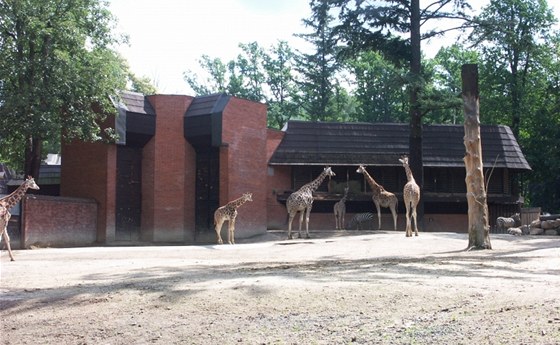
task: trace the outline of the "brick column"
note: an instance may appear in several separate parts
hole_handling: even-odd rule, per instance
[[[186,110],[192,101],[192,97],[177,95],[156,95],[147,97],[156,112],[156,128],[155,135],[144,149],[143,164],[143,185],[142,190],[143,196],[142,237],[147,240],[158,241],[182,242],[190,238],[186,224],[188,218],[194,218],[194,214],[188,216],[185,210],[192,210],[186,203],[185,193],[191,181],[186,181],[185,177],[194,175],[185,173],[186,165],[190,148],[183,134],[183,117]]]

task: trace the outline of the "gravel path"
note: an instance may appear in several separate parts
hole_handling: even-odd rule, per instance
[[[6,252],[1,253],[0,280],[1,344],[395,344],[560,344],[560,238],[500,235],[492,236],[493,251],[464,252],[468,235],[449,233],[421,233],[419,237],[407,238],[400,232],[314,232],[311,240],[284,241],[285,234],[274,233],[236,245],[113,247],[21,250],[15,252],[16,262],[10,262]]]

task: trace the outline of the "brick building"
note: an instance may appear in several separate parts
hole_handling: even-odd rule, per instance
[[[266,231],[266,212],[262,206],[266,203],[267,169],[267,146],[266,105],[220,94],[203,97],[194,97],[179,95],[144,95],[127,92],[114,101],[120,115],[109,120],[108,126],[116,128],[120,141],[116,144],[75,142],[64,144],[62,150],[61,181],[60,196],[92,198],[98,202],[97,241],[104,243],[116,241],[190,242],[206,242],[214,240],[213,213],[217,207],[239,197],[245,192],[253,192],[253,202],[245,204],[237,222],[237,237],[248,237]]]
[[[114,127],[120,136],[117,144],[75,142],[63,144],[60,195],[66,197],[91,198],[97,202],[97,242],[132,241],[195,243],[216,242],[212,216],[216,208],[248,192],[253,193],[253,201],[242,206],[236,225],[236,238],[244,238],[263,233],[268,229],[287,229],[286,197],[293,191],[316,177],[324,166],[330,165],[338,176],[325,182],[317,192],[310,223],[311,229],[334,229],[333,204],[341,198],[343,186],[349,185],[351,190],[347,203],[348,220],[353,213],[374,211],[371,192],[361,176],[356,173],[357,164],[364,164],[380,184],[400,199],[398,229],[404,229],[404,207],[402,203],[402,187],[406,181],[404,170],[398,161],[400,155],[408,152],[408,126],[404,124],[331,123],[291,121],[283,131],[267,129],[266,105],[222,94],[199,97],[179,95],[145,95],[127,92],[114,101],[120,116],[109,118],[107,126]],[[466,231],[467,222],[462,139],[462,126],[424,126],[424,179],[425,223],[421,231]],[[511,182],[516,175],[530,169],[511,131],[505,126],[481,126],[485,168],[495,170],[489,183],[490,219],[519,211],[520,199]],[[384,208],[382,217],[383,229],[392,229],[392,220]]]

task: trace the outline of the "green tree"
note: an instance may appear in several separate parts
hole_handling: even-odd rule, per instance
[[[330,25],[334,18],[329,12],[329,0],[311,0],[310,5],[312,10],[312,14],[311,18],[302,20],[305,26],[311,28],[312,33],[298,34],[296,36],[302,38],[312,44],[314,51],[311,53],[300,53],[297,58],[298,72],[300,76],[299,81],[302,97],[306,100],[302,104],[309,119],[313,121],[322,120],[332,120],[337,118],[337,114],[330,108],[335,94],[336,74],[340,69],[340,65],[336,58],[336,42],[332,40],[332,29]]]
[[[269,53],[264,55],[264,67],[266,78],[266,83],[269,90],[266,101],[268,106],[268,126],[275,128],[282,128],[289,119],[301,115],[301,108],[298,102],[298,96],[293,71],[295,54],[286,41],[280,41],[270,49]]]
[[[183,75],[184,80],[191,88],[196,95],[208,95],[214,93],[221,93],[226,91],[228,65],[218,58],[212,58],[207,55],[202,55],[198,62],[202,69],[207,73],[207,77],[201,82],[201,77],[191,70],[187,70]]]
[[[429,21],[447,18],[456,19],[467,18],[464,11],[470,8],[466,0],[436,0],[428,3],[421,9],[419,0],[386,0],[370,2],[359,0],[325,0],[328,4],[326,11],[333,10],[338,13],[338,24],[332,29],[333,39],[343,46],[339,55],[344,58],[354,56],[360,52],[372,50],[380,52],[385,58],[399,66],[408,65],[410,74],[406,77],[409,95],[409,108],[410,136],[409,141],[410,167],[421,189],[423,185],[422,130],[422,117],[425,113],[422,108],[421,101],[422,91],[426,84],[422,74],[421,53],[421,40],[437,36],[454,28],[439,30],[427,30],[422,34],[421,27]],[[419,219],[423,220],[423,199],[421,199],[418,210]],[[321,13],[312,7],[315,16]],[[409,35],[408,39],[404,38],[405,33]]]
[[[365,51],[358,54],[357,58],[348,58],[345,64],[354,78],[354,95],[357,105],[353,118],[358,121],[369,122],[402,122],[406,121],[408,110],[408,103],[406,93],[404,89],[404,83],[403,76],[406,72],[385,59],[379,52],[373,51]]]
[[[556,32],[556,36],[550,39],[544,49],[543,56],[539,64],[540,68],[533,70],[527,83],[531,86],[524,91],[524,108],[527,115],[522,118],[520,129],[519,140],[525,155],[533,170],[533,171],[522,178],[522,186],[527,196],[526,200],[530,205],[543,207],[543,211],[554,213],[560,213],[560,178],[558,174],[560,167],[560,152],[557,141],[560,135],[560,34]]]
[[[486,73],[493,78],[487,81],[489,85],[497,85],[499,89],[489,88],[497,91],[506,90],[508,100],[508,114],[510,118],[510,125],[515,136],[519,138],[521,122],[521,114],[525,113],[524,104],[524,95],[528,88],[529,75],[539,62],[542,50],[542,44],[546,45],[552,28],[556,21],[552,12],[545,0],[491,0],[489,5],[485,7],[480,15],[476,20],[479,24],[470,36],[470,40],[476,45],[480,46],[486,69],[494,69],[495,73]],[[482,108],[480,112],[487,111],[490,117],[500,119],[500,114],[494,114],[487,108]],[[501,106],[493,109],[503,112],[505,108]],[[489,96],[501,98],[497,92]]]
[[[66,139],[79,138],[85,140],[99,140],[102,134],[98,125],[106,113],[115,112],[108,95],[126,87],[126,72],[121,59],[110,47],[124,40],[113,34],[114,20],[104,1],[81,0],[70,1],[58,0],[47,1],[37,0],[5,0],[0,2],[0,108],[0,154],[3,160],[7,160],[29,175],[37,176],[41,159],[41,149],[44,139],[60,138],[61,132]]]
[[[425,116],[425,123],[447,123],[451,124],[464,123],[461,94],[462,90],[461,69],[463,64],[474,64],[479,62],[477,51],[466,49],[458,44],[454,44],[448,47],[444,47],[440,49],[433,59],[425,61],[424,73],[429,81],[426,88],[434,104],[431,103],[428,96],[424,103],[423,108],[429,109]]]

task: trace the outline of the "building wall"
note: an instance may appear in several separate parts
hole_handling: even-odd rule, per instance
[[[97,240],[97,228],[96,224],[97,216],[97,203],[94,199],[70,198],[37,195],[35,196],[28,195],[24,197],[21,229],[22,227],[22,236],[20,244],[22,248],[29,248],[32,246],[55,246],[59,247],[72,246],[82,246],[93,245]]]
[[[186,219],[194,219],[193,205],[194,201],[194,193],[186,194],[187,186],[194,185],[193,173],[185,173],[186,170],[194,169],[194,164],[187,168],[187,162],[192,162],[190,145],[185,139],[182,131],[185,112],[192,101],[193,97],[177,95],[155,95],[147,97],[156,112],[156,127],[154,136],[144,149],[143,160],[143,200],[142,237],[147,240],[154,241],[186,241],[194,238],[194,226],[187,224]]]
[[[90,198],[96,200],[98,206],[98,210],[96,223],[97,227],[97,241],[101,243],[111,242],[115,240],[115,210],[116,188],[116,146],[99,142],[91,143],[76,141],[69,143],[63,143],[62,147],[61,180],[60,195],[64,197]]]
[[[222,115],[222,146],[220,150],[220,205],[241,197],[242,193],[251,192],[253,201],[247,203],[240,207],[236,225],[236,237],[243,238],[266,232],[267,212],[265,207],[267,191],[267,132],[266,105],[252,101],[231,97]]]

